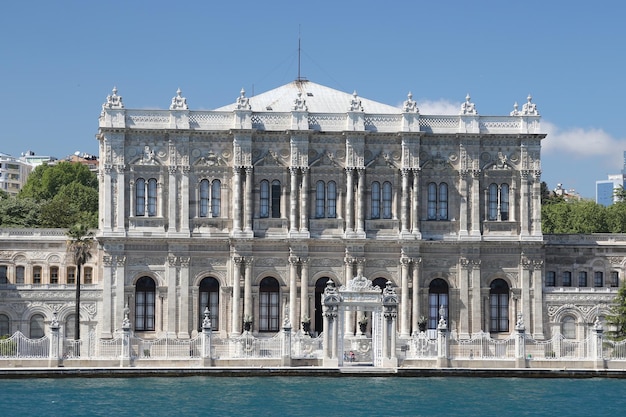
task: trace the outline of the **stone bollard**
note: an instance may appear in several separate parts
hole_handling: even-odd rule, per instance
[[[130,321],[128,317],[129,309],[127,304],[124,310],[125,316],[123,320],[122,331],[123,329],[122,350],[120,360],[120,367],[126,367],[131,365],[131,347],[130,338],[131,330]]]
[[[59,331],[60,327],[59,323],[57,319],[57,312],[53,313],[53,318],[50,324],[51,335],[50,336],[49,356],[49,360],[48,367],[55,367],[62,366],[62,357],[61,353]]]
[[[207,306],[204,312],[204,317],[202,325],[202,352],[201,357],[203,366],[213,366],[211,350],[212,350],[212,326],[210,317],[210,313]]]
[[[437,367],[449,367],[448,348],[447,325],[441,307],[440,312],[440,319],[437,327],[438,333],[438,342],[437,344],[438,348]]]
[[[282,340],[282,350],[281,365],[287,367],[291,367],[291,324],[288,316],[286,314],[283,325]]]
[[[527,363],[525,347],[525,327],[522,314],[518,314],[518,318],[515,329],[516,330],[515,341],[515,360],[516,368],[527,368]]]

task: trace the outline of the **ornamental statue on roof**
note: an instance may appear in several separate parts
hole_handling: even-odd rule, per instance
[[[519,103],[515,102],[513,111],[510,112],[510,116],[519,116],[520,114],[519,110],[518,109],[518,104]]]
[[[172,101],[170,106],[170,110],[188,110],[188,107],[186,98],[182,97],[182,93],[180,89],[179,87],[176,92],[176,96],[172,98]]]
[[[419,108],[418,110],[417,104],[412,98],[412,94],[410,91],[407,96],[407,99],[404,103],[403,107],[403,111],[407,113],[419,113]]]
[[[527,103],[524,104],[522,110],[521,114],[524,115],[528,115],[537,116],[539,115],[536,104],[532,103],[532,96],[529,94],[527,98]]]
[[[245,95],[245,90],[242,88],[240,92],[240,96],[237,98],[236,105],[236,109],[239,110],[251,110],[251,106],[249,102],[249,97],[248,99]]]
[[[460,114],[463,115],[477,115],[477,110],[476,112],[475,104],[470,102],[471,98],[469,94],[467,94],[466,99],[466,101],[462,104]]]
[[[294,100],[294,104],[293,105],[292,110],[297,111],[304,111],[304,112],[308,111],[308,108],[306,104],[306,100],[302,97],[302,93],[300,90],[297,94],[297,98]]]
[[[362,106],[361,100],[359,99],[356,91],[354,91],[352,96],[353,96],[350,102],[350,106],[349,111],[355,112],[362,111],[364,110]]]
[[[122,97],[117,95],[117,91],[118,91],[116,87],[114,87],[112,91],[112,94],[107,96],[106,101],[103,105],[103,110],[108,109],[123,109],[124,107],[122,100]]]

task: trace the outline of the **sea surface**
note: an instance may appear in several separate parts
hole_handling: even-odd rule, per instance
[[[8,379],[0,380],[0,416],[279,416],[575,416],[621,416],[626,414],[626,379],[566,379],[422,377],[193,377],[116,378],[72,378]]]

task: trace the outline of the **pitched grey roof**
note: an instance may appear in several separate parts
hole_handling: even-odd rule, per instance
[[[346,113],[350,108],[350,104],[353,98],[353,94],[340,91],[306,80],[297,80],[271,90],[248,98],[253,112],[271,111],[276,112],[291,112],[299,92],[303,93],[301,96],[305,101],[309,113]],[[397,107],[359,97],[364,113],[377,114],[399,114],[402,110]],[[231,111],[235,109],[237,104],[233,103],[214,110],[221,111]]]

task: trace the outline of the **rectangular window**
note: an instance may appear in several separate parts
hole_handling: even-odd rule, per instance
[[[58,275],[59,269],[59,268],[55,266],[51,267],[50,268],[50,284],[56,284],[60,283],[58,281],[59,273]]]
[[[578,286],[581,287],[587,287],[587,272],[585,271],[579,271],[579,279]]]
[[[555,271],[548,271],[546,272],[546,276],[545,283],[546,287],[554,287],[556,284],[556,275]]]
[[[16,269],[16,284],[24,284],[25,271],[25,267],[23,266],[17,266]]]
[[[562,286],[567,287],[571,287],[572,283],[571,282],[571,271],[564,271],[562,274]]]
[[[42,267],[40,266],[36,266],[34,267],[33,268],[33,284],[41,284],[42,280]]]
[[[5,265],[0,265],[0,284],[6,284],[8,283],[7,272],[8,267]]]
[[[278,292],[261,292],[259,295],[259,310],[260,314],[259,321],[259,331],[278,331],[278,321],[279,317],[278,308]]]
[[[615,271],[612,271],[610,276],[611,276],[610,286],[613,287],[618,287],[619,285],[619,272]]]
[[[602,287],[604,286],[603,273],[602,271],[595,271],[594,274],[594,287]]]
[[[67,270],[67,284],[75,284],[75,271],[76,271],[75,267],[68,267]]]
[[[92,268],[90,267],[84,267],[83,272],[83,283],[86,284],[91,284],[93,283],[92,272]]]

